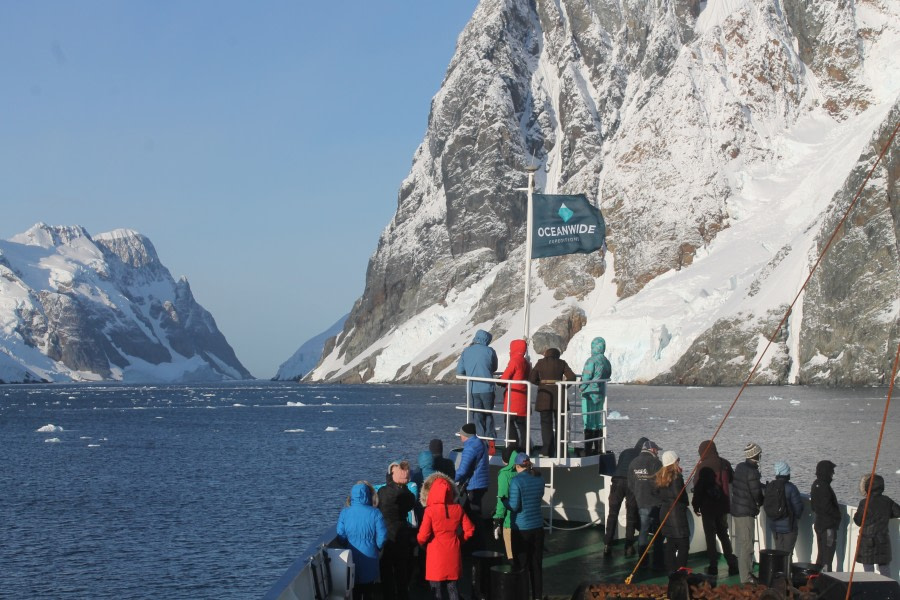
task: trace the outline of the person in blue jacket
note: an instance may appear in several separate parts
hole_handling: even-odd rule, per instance
[[[374,583],[379,575],[379,553],[385,542],[387,534],[387,528],[381,512],[373,506],[374,488],[367,482],[359,482],[352,487],[349,499],[349,505],[341,511],[337,525],[337,534],[341,541],[349,546],[356,569],[356,581],[353,594],[354,600],[369,600],[374,598]]]
[[[460,375],[483,378],[493,378],[498,366],[498,360],[494,349],[489,346],[493,336],[488,332],[483,330],[478,330],[475,335],[472,344],[463,351],[457,365],[456,373]],[[468,383],[472,401],[472,408],[484,410],[494,410],[494,384],[489,382],[472,381]],[[481,437],[494,438],[495,432],[493,414],[476,412],[474,420],[477,427],[477,435]]]
[[[543,599],[542,578],[542,559],[544,534],[541,507],[545,486],[544,481],[532,468],[530,458],[524,451],[516,454],[515,463],[516,475],[509,480],[509,496],[506,503],[510,512],[510,521],[512,537],[513,561],[512,569],[516,571],[524,569],[528,571],[533,599],[539,600]]]
[[[486,512],[483,508],[482,504],[489,485],[489,458],[487,444],[476,436],[475,424],[467,423],[458,432],[463,445],[459,465],[456,470],[455,482],[460,486],[460,490],[465,490],[464,507],[469,517],[474,523],[476,530],[472,543],[478,550],[485,544],[487,525],[485,518]]]
[[[790,481],[791,470],[789,464],[785,461],[779,461],[774,464],[775,480],[767,484],[764,493],[769,495],[776,486],[783,486],[788,513],[785,517],[775,520],[769,520],[768,525],[773,534],[774,542],[774,549],[787,552],[789,557],[792,555],[799,531],[798,524],[803,514],[803,501],[797,486]]]

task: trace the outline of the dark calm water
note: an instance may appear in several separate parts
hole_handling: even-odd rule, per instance
[[[360,478],[380,482],[388,462],[400,457],[414,459],[433,437],[442,438],[448,451],[464,416],[453,407],[465,396],[458,386],[321,386],[271,383],[171,386],[74,385],[0,386],[0,598],[259,598],[325,526],[333,523],[352,484]],[[771,477],[771,462],[787,457],[801,491],[808,491],[815,462],[826,457],[838,464],[835,487],[841,500],[855,503],[858,476],[870,469],[887,389],[823,390],[804,388],[755,388],[747,391],[717,441],[722,455],[736,462],[747,440],[759,442],[764,449],[764,478]],[[609,422],[609,447],[617,452],[645,434],[682,455],[686,468],[693,465],[698,443],[710,435],[738,390],[731,388],[653,388],[641,386],[610,386],[610,409],[623,417]],[[900,496],[900,446],[892,413],[878,470],[885,475],[888,495]],[[50,424],[63,430],[38,432]]]

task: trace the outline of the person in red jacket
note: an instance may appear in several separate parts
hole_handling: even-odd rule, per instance
[[[528,407],[527,384],[501,384],[507,388],[504,398],[504,411],[514,413],[508,433],[511,443],[516,445],[519,449],[527,452],[529,449],[525,448]],[[522,339],[515,339],[510,344],[510,355],[509,362],[500,379],[505,380],[517,380],[528,381],[531,365],[526,357],[527,345],[526,341]]]
[[[434,600],[442,600],[443,596],[442,587],[446,586],[449,600],[459,599],[457,584],[462,572],[460,529],[462,529],[462,539],[467,540],[473,536],[475,531],[474,525],[458,502],[459,496],[456,486],[450,478],[440,473],[434,473],[425,480],[420,496],[420,501],[425,507],[424,515],[417,537],[418,543],[426,549],[425,579],[428,581]]]

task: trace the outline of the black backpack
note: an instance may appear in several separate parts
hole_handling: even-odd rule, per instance
[[[767,517],[772,520],[779,520],[787,517],[789,513],[785,491],[785,486],[786,480],[782,479],[777,479],[767,484],[764,497],[763,509]]]

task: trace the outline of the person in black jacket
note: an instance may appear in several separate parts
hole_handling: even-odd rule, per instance
[[[695,514],[701,517],[706,541],[708,562],[707,573],[711,575],[718,575],[719,554],[716,543],[717,537],[721,545],[727,563],[729,576],[739,574],[737,559],[734,554],[728,531],[727,515],[730,511],[729,495],[734,473],[730,462],[719,456],[715,443],[709,439],[699,444],[698,453],[701,459],[696,468],[697,476],[691,503]]]
[[[812,485],[810,493],[811,508],[815,515],[814,526],[817,542],[817,553],[816,564],[823,572],[831,571],[836,550],[837,536],[837,531],[842,519],[842,514],[834,491],[831,486],[836,465],[828,460],[821,460],[816,467],[816,479]]]
[[[674,451],[669,450],[662,453],[662,468],[655,474],[655,494],[661,504],[660,511],[662,516],[668,515],[661,527],[661,532],[665,539],[665,570],[670,573],[686,565],[690,543],[690,529],[688,519],[688,504],[687,493],[680,493],[684,487],[684,482],[680,465],[680,459]]]
[[[380,564],[382,587],[384,598],[408,599],[408,589],[410,577],[410,567],[414,545],[415,530],[408,524],[407,515],[415,506],[416,498],[406,485],[409,481],[410,467],[407,461],[393,462],[389,465],[385,485],[378,490],[378,507],[381,512],[387,527],[387,538],[384,544]]]
[[[756,578],[752,572],[756,519],[764,500],[763,488],[759,468],[759,461],[761,457],[761,448],[757,443],[749,442],[744,449],[745,461],[735,467],[731,491],[730,507],[733,520],[735,553],[737,557],[741,583],[756,583]]]
[[[861,527],[859,553],[857,557],[857,562],[862,563],[865,571],[873,573],[876,563],[880,574],[890,577],[890,564],[892,560],[892,553],[889,528],[889,520],[893,518],[900,518],[900,506],[890,498],[884,495],[884,481],[882,477],[876,474],[872,479],[870,497],[864,525],[862,520],[867,498],[861,500],[854,516],[854,522]],[[860,483],[860,491],[864,494],[868,493],[870,475],[866,475]]]
[[[647,441],[643,444],[641,453],[629,464],[628,481],[628,487],[634,495],[638,509],[640,528],[638,541],[639,551],[642,557],[649,543],[648,539],[651,531],[655,531],[659,521],[659,499],[654,495],[656,473],[663,465],[657,457],[659,450],[658,445],[652,441]],[[654,556],[654,564],[658,565],[662,561],[661,545],[656,545],[656,549]]]
[[[555,447],[554,426],[557,419],[558,404],[557,381],[574,381],[576,377],[574,373],[566,362],[560,358],[560,351],[556,348],[549,348],[544,353],[544,357],[539,360],[532,369],[529,376],[529,380],[539,387],[534,410],[540,413],[542,445],[541,455],[549,457],[556,457]]]
[[[626,505],[626,520],[624,556],[629,557],[635,555],[634,542],[634,534],[639,528],[639,521],[638,508],[634,495],[628,487],[628,479],[629,465],[641,452],[644,443],[649,439],[645,437],[641,437],[633,448],[629,448],[622,451],[619,456],[615,472],[611,479],[611,485],[608,500],[608,513],[606,523],[604,557],[612,556],[612,544],[615,539],[618,527],[618,517],[623,501]]]
[[[443,456],[443,443],[441,439],[434,438],[429,442],[429,449],[433,456],[433,466],[434,470],[443,473],[452,479],[455,478],[455,466],[452,460]]]

